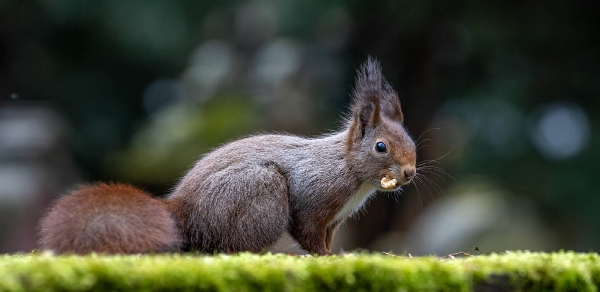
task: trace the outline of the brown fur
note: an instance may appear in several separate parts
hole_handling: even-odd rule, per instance
[[[120,252],[148,252],[163,251],[176,246],[180,239],[183,251],[226,252],[252,251],[258,252],[270,246],[286,231],[308,252],[323,255],[330,254],[334,234],[339,224],[358,210],[377,191],[396,191],[381,188],[380,179],[389,175],[403,185],[409,183],[415,173],[416,153],[414,143],[403,126],[403,118],[397,94],[383,78],[378,62],[370,58],[359,70],[353,94],[352,113],[343,130],[316,139],[286,135],[258,135],[232,142],[216,149],[199,160],[164,201],[172,219],[158,200],[152,199],[139,191],[120,185],[101,185],[83,188],[61,199],[41,224],[42,246],[60,252],[70,251],[80,253],[91,251]],[[375,145],[383,141],[387,147],[386,153],[376,152]],[[173,236],[174,230],[180,230],[179,236]],[[177,225],[177,229],[173,228],[173,220]]]
[[[40,225],[41,247],[59,253],[66,253],[85,254],[91,252],[118,254],[124,254],[158,252],[164,252],[177,249],[179,244],[179,237],[175,223],[163,203],[140,190],[131,186],[122,184],[97,184],[89,186],[83,186],[58,200],[42,220]]]

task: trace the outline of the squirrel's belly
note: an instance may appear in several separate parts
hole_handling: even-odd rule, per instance
[[[350,216],[361,208],[368,199],[376,190],[375,186],[369,183],[365,183],[351,196],[343,207],[336,215],[334,221],[340,221]]]

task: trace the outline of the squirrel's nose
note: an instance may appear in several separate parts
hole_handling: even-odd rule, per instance
[[[416,171],[415,168],[409,168],[404,170],[404,176],[407,181],[409,181],[413,179],[415,175]]]

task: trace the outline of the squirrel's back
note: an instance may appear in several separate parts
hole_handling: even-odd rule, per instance
[[[57,253],[70,253],[83,254],[91,252],[132,254],[137,253],[164,252],[178,248],[180,243],[179,234],[174,221],[167,209],[164,202],[153,197],[141,190],[125,184],[104,184],[100,183],[81,187],[60,198],[43,218],[40,225],[40,244],[43,249],[51,250]]]

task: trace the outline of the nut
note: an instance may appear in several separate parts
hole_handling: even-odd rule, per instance
[[[386,189],[390,189],[395,187],[397,183],[397,181],[396,179],[392,179],[389,175],[386,175],[385,177],[381,179],[381,184],[382,188]]]

